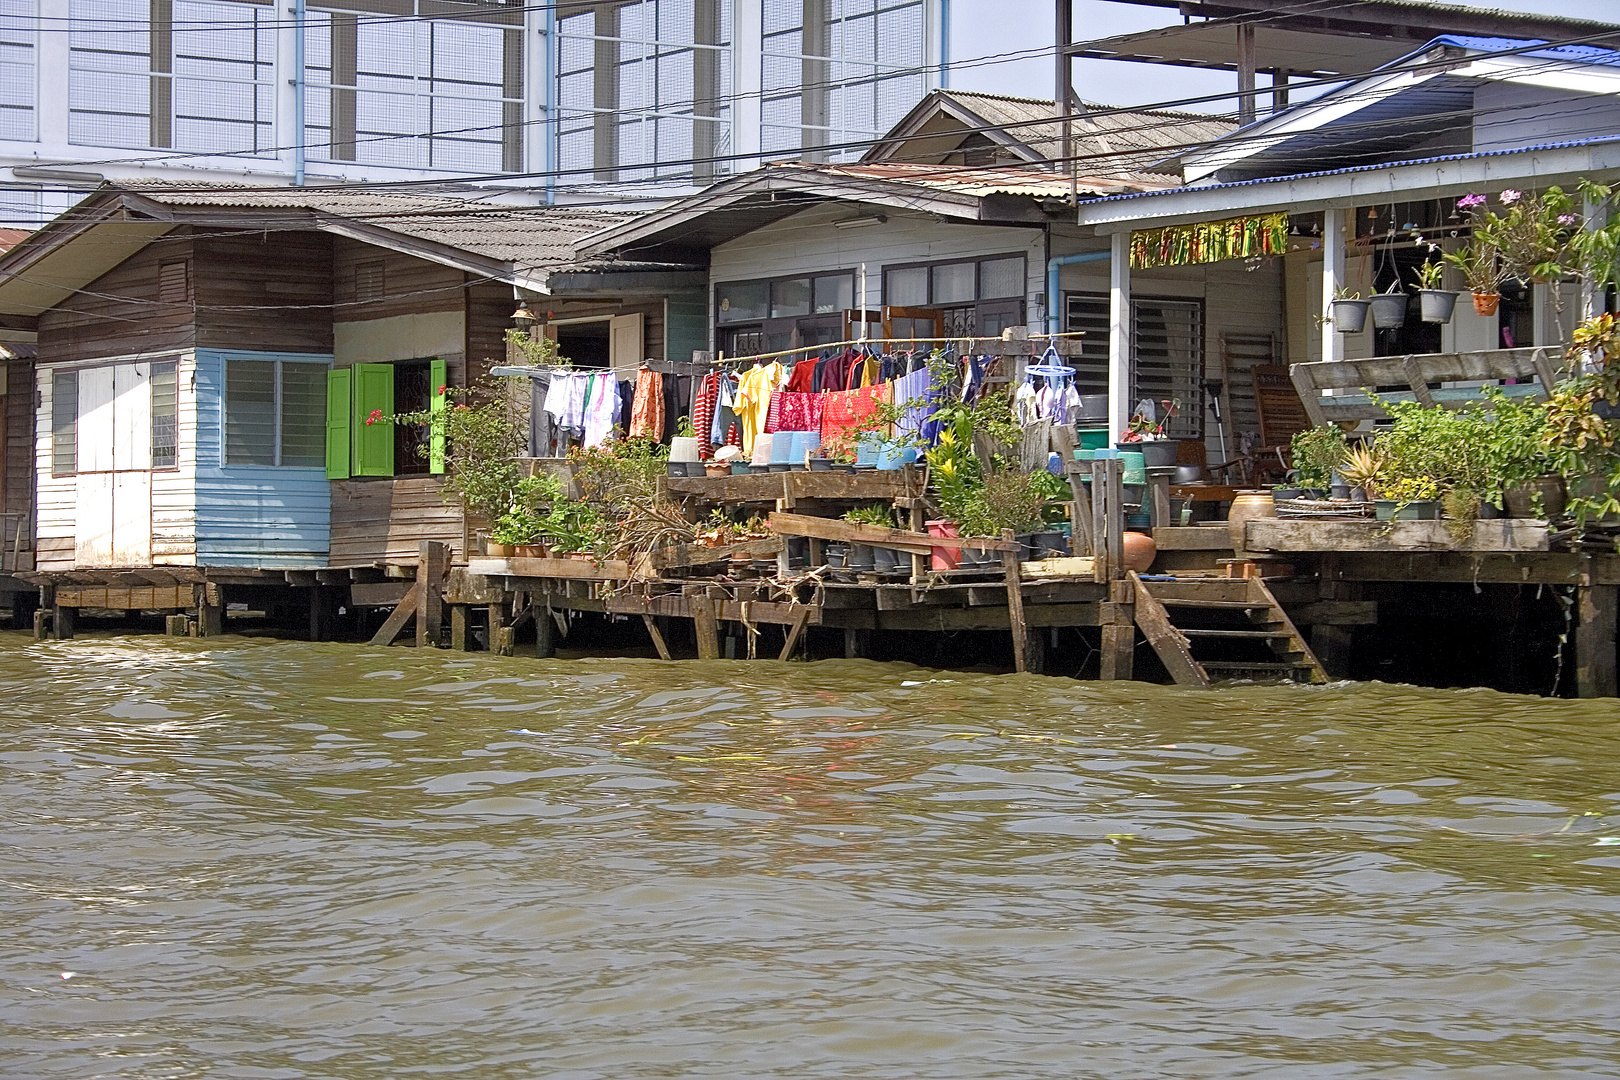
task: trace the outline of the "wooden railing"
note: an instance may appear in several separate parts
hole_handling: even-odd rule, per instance
[[[1536,380],[1500,388],[1511,397],[1548,393],[1557,381],[1556,363],[1564,354],[1558,347],[1536,347],[1298,363],[1291,366],[1290,375],[1313,425],[1384,418],[1387,414],[1380,401],[1417,401],[1427,407],[1460,409],[1481,399],[1477,387],[1434,388],[1432,384],[1457,383],[1491,383],[1507,380]],[[1403,386],[1409,389],[1378,394],[1376,399],[1366,391],[1381,386]],[[1323,390],[1348,391],[1324,397]]]

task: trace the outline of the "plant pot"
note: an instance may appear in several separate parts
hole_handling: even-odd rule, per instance
[[[485,555],[492,558],[509,558],[513,555],[514,547],[510,545],[502,544],[486,539],[484,543]]]
[[[957,569],[960,559],[961,549],[938,547],[931,547],[931,569],[942,571]],[[930,535],[938,537],[954,537],[959,536],[956,523],[943,519],[925,521],[925,528]]]
[[[704,466],[706,476],[711,477],[719,477],[731,474],[732,467],[723,463],[709,463]]]
[[[1064,534],[1056,530],[1043,530],[1031,534],[1032,550],[1030,556],[1033,560],[1068,555]]]
[[[1314,488],[1306,488],[1302,487],[1300,490],[1300,498],[1310,500],[1324,500],[1328,493],[1326,489]]]
[[[685,477],[687,474],[687,464],[683,461],[669,461],[666,467],[667,475],[672,478]]]
[[[1116,449],[1122,452],[1137,453],[1142,455],[1144,468],[1168,468],[1176,465],[1179,448],[1179,440],[1164,438],[1166,439],[1145,439],[1137,441],[1115,443]]]
[[[1408,306],[1408,297],[1404,292],[1379,294],[1369,301],[1375,329],[1395,329],[1405,323]]]
[[[879,547],[872,549],[874,558],[874,567],[877,572],[882,574],[893,573],[899,568],[900,553],[892,549]]]
[[[1529,519],[1540,517],[1555,518],[1562,514],[1566,501],[1566,491],[1562,478],[1554,475],[1543,475],[1523,484],[1515,485],[1504,490],[1504,502],[1508,517]],[[1540,496],[1541,512],[1537,511],[1536,496]]]
[[[1235,552],[1242,553],[1245,549],[1245,526],[1248,521],[1255,518],[1268,518],[1277,516],[1271,492],[1240,492],[1235,496],[1228,514],[1228,527],[1230,539]]]
[[[1478,510],[1478,519],[1485,520],[1500,519],[1505,517],[1506,513],[1504,509],[1498,507],[1493,503],[1489,501],[1482,501]]]
[[[1432,500],[1414,501],[1401,505],[1394,500],[1379,499],[1374,502],[1377,520],[1384,521],[1427,520],[1437,520],[1440,516],[1440,505],[1438,501]]]
[[[1366,489],[1362,487],[1355,487],[1351,489],[1350,496],[1351,501],[1362,503],[1369,501]]]
[[[1329,490],[1329,499],[1336,501],[1349,501],[1351,496],[1351,488],[1347,485],[1340,484],[1331,486]]]
[[[752,471],[752,467],[746,462],[735,462],[730,465],[730,473],[733,475],[749,475]]]
[[[1610,420],[1620,418],[1620,404],[1614,404],[1604,399],[1599,399],[1592,404],[1592,414],[1601,419]]]
[[[543,544],[530,544],[526,545],[516,545],[512,548],[514,557],[523,558],[545,558],[549,557],[550,552],[547,546]]]
[[[1496,315],[1501,298],[1499,293],[1493,293],[1487,294],[1475,292],[1471,294],[1476,315],[1487,316]]]
[[[1371,301],[1356,299],[1333,300],[1329,306],[1329,319],[1340,333],[1357,333],[1363,331]]]
[[[1444,290],[1420,289],[1418,293],[1420,304],[1420,314],[1422,321],[1437,324],[1446,324],[1450,322],[1454,311],[1458,293]]]
[[[1143,532],[1127,531],[1122,536],[1123,560],[1125,568],[1143,574],[1150,569],[1156,557],[1156,543],[1149,534]]]
[[[845,567],[848,550],[848,546],[842,543],[830,543],[824,546],[824,556],[827,566],[837,569]]]
[[[783,462],[772,462],[767,467],[770,472],[787,472],[792,468],[791,463]]]
[[[847,568],[859,572],[871,572],[875,570],[875,557],[874,550],[870,545],[855,544],[850,547],[846,560]]]
[[[821,457],[813,457],[809,459],[809,465],[810,471],[817,472],[829,472],[833,470],[835,463],[832,459]]]
[[[1573,497],[1595,500],[1602,500],[1607,496],[1609,489],[1606,477],[1587,475],[1575,480],[1570,490]],[[1620,522],[1620,515],[1610,513],[1597,517],[1587,517],[1584,524],[1603,524],[1610,525]]]
[[[1274,488],[1272,491],[1274,501],[1287,500],[1291,501],[1301,498],[1301,489],[1297,488]]]
[[[670,462],[699,462],[699,439],[695,436],[677,436],[672,438],[670,446]]]
[[[804,537],[788,537],[786,541],[786,549],[790,568],[803,568],[808,565],[809,557],[809,539]]]

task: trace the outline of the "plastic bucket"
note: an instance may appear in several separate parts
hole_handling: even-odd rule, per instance
[[[931,547],[931,569],[946,571],[956,569],[960,561],[959,548]],[[957,537],[959,534],[955,523],[944,519],[925,521],[925,527],[929,535],[939,537]]]

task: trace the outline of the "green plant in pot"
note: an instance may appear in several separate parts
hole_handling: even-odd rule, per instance
[[[1360,298],[1359,292],[1350,288],[1340,287],[1335,290],[1333,298],[1329,304],[1327,319],[1340,333],[1357,333],[1363,330],[1371,301]]]
[[[1397,274],[1386,291],[1372,297],[1370,308],[1375,329],[1391,329],[1398,328],[1405,322],[1409,299]]]
[[[1308,429],[1294,434],[1291,445],[1292,462],[1297,484],[1303,493],[1312,490],[1317,498],[1322,496],[1344,459],[1347,448],[1345,434],[1338,426],[1330,424]]]

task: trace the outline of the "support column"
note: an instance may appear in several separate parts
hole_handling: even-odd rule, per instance
[[[450,605],[450,639],[449,646],[451,650],[464,652],[470,651],[472,643],[470,609],[468,605],[462,604]]]
[[[1616,626],[1617,595],[1620,591],[1620,585],[1588,585],[1577,588],[1576,671],[1577,696],[1581,698],[1614,697],[1620,695],[1617,677]]]
[[[68,640],[74,637],[77,608],[57,606],[53,610],[52,622],[55,640]]]
[[[1110,307],[1108,381],[1108,410],[1110,442],[1117,440],[1128,425],[1131,403],[1131,303],[1129,259],[1130,233],[1127,228],[1111,235],[1110,276]]]
[[[1344,278],[1344,210],[1331,206],[1323,211],[1322,242],[1323,259],[1321,307],[1320,311],[1325,320],[1321,324],[1321,361],[1340,360],[1340,338],[1337,328],[1325,319],[1337,291],[1342,286]]]
[[[1245,22],[1237,27],[1238,86],[1239,100],[1238,116],[1240,126],[1251,124],[1256,120],[1255,73],[1255,40],[1254,25]]]
[[[763,17],[763,0],[739,0],[733,7],[731,55],[732,75],[731,151],[737,158],[719,165],[730,174],[740,173],[758,166],[761,146]]]
[[[437,647],[441,633],[443,609],[443,600],[440,585],[445,575],[447,560],[447,548],[443,543],[434,541],[420,541],[419,546],[419,557],[417,572],[416,644],[418,648]]]
[[[332,605],[327,590],[319,585],[307,590],[308,597],[309,639],[314,642],[331,640]]]

